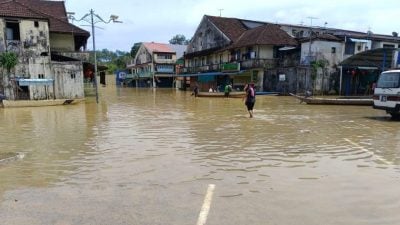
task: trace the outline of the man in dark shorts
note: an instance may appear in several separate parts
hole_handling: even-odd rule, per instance
[[[255,88],[253,83],[249,84],[247,84],[244,89],[246,93],[245,102],[246,107],[247,105],[247,109],[249,113],[251,119],[253,116],[253,110],[255,103]]]

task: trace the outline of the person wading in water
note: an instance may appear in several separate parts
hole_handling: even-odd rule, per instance
[[[249,113],[250,118],[254,117],[253,116],[253,110],[255,102],[255,91],[254,84],[252,83],[250,84],[246,84],[244,90],[246,93],[245,100],[245,104]]]

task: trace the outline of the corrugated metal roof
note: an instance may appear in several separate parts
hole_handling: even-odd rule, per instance
[[[184,54],[187,48],[187,45],[174,45],[170,44],[170,47],[176,52],[176,56],[178,60],[179,58],[183,57]]]

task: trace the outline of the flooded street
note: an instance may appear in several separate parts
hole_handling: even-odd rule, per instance
[[[206,224],[211,225],[295,225],[372,224],[387,225],[400,224],[400,134],[398,121],[393,121],[384,112],[363,106],[321,106],[301,104],[294,97],[266,96],[257,96],[253,119],[249,119],[242,99],[206,98],[193,98],[190,93],[172,90],[121,88],[110,86],[100,88],[100,103],[96,104],[93,97],[87,99],[86,103],[76,105],[29,108],[0,109],[0,153],[23,153],[22,159],[0,163],[0,223],[7,225],[76,225],[120,225],[124,224],[153,225],[196,225],[209,184],[216,184]]]

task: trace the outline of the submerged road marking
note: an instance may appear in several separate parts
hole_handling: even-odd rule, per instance
[[[208,215],[210,208],[213,194],[215,187],[215,185],[213,184],[209,184],[207,191],[202,207],[198,218],[197,225],[205,225],[207,220]]]
[[[373,152],[354,142],[346,138],[344,138],[344,140],[356,147],[362,150],[363,151],[368,153],[373,156],[380,161],[385,163],[386,164],[390,165],[393,164],[393,163],[389,161],[378,155],[377,155]]]

